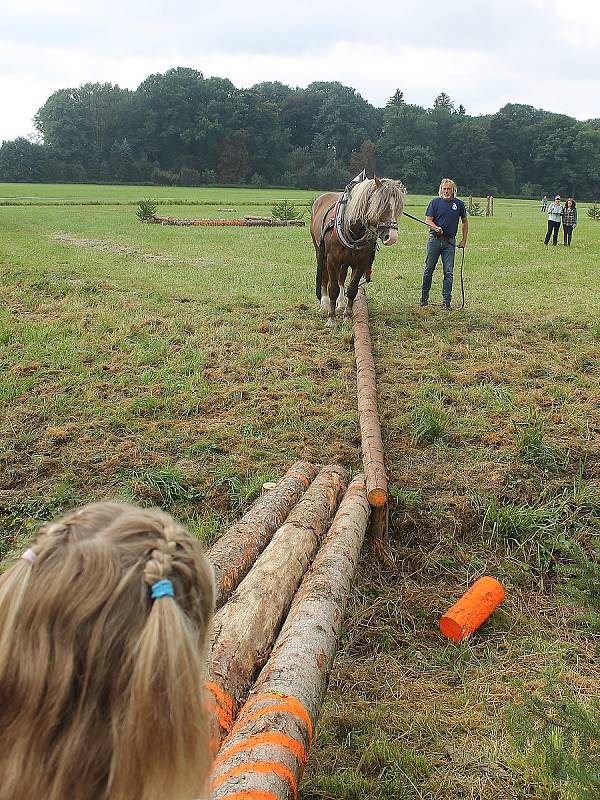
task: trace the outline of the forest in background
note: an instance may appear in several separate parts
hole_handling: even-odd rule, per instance
[[[295,187],[309,189],[341,188],[360,170],[401,179],[412,193],[431,193],[445,174],[455,178],[463,194],[535,197],[556,192],[583,200],[600,199],[600,119],[584,121],[520,104],[508,104],[492,115],[471,116],[445,93],[440,93],[430,109],[407,103],[398,89],[383,109],[372,106],[353,89],[338,82],[315,82],[301,90],[276,81],[256,84],[251,89],[238,89],[228,78],[205,78],[198,70],[180,67],[147,77],[134,92],[109,83],[91,83],[53,93],[33,118],[39,141],[21,138],[3,142],[0,148],[0,182],[134,182],[164,185],[235,185]]]

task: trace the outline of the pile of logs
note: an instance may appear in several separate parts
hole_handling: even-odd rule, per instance
[[[304,220],[284,220],[273,218],[268,218],[247,216],[242,219],[188,219],[169,217],[153,216],[143,221],[152,224],[170,225],[181,226],[243,226],[247,227],[258,226],[283,227],[292,226],[305,226]]]
[[[259,499],[248,514],[221,537],[207,555],[216,572],[217,606],[209,652],[207,689],[214,714],[213,735],[216,757],[211,788],[213,800],[240,798],[274,800],[295,798],[324,696],[340,633],[343,611],[367,526],[369,511],[364,476],[356,476],[348,487],[346,470],[330,465],[319,470],[305,461],[294,464],[277,484]]]

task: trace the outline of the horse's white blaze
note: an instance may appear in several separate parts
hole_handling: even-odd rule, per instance
[[[392,245],[396,243],[398,236],[398,231],[395,229],[389,229],[383,243],[385,246]]]

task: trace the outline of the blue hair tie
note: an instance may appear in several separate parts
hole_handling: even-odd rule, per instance
[[[171,581],[167,579],[163,579],[154,583],[151,588],[152,592],[152,600],[158,599],[164,597],[174,597],[174,591],[173,586]]]

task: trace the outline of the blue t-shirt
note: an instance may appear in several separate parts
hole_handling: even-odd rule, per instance
[[[455,198],[448,200],[438,197],[431,200],[424,215],[432,218],[435,224],[443,229],[443,235],[448,238],[452,238],[456,236],[459,218],[463,220],[467,217],[466,207],[462,200]]]

